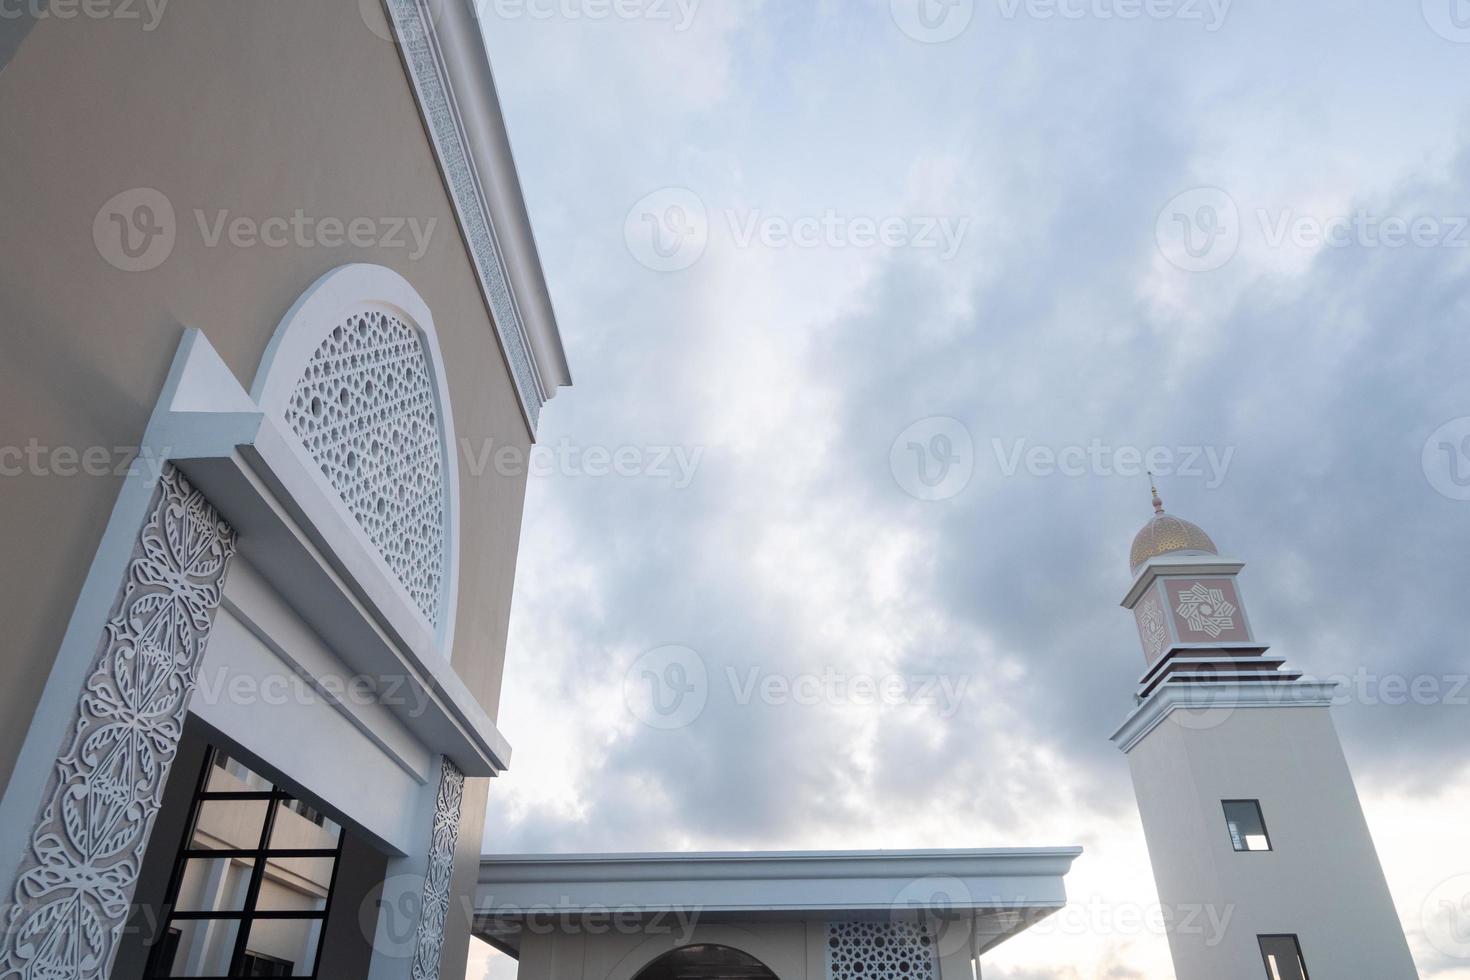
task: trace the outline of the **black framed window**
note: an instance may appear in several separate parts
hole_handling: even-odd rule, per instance
[[[343,833],[341,827],[309,803],[303,803],[219,750],[211,750],[201,773],[186,834],[170,883],[165,938],[155,947],[148,971],[149,978],[262,977],[315,977],[320,959],[321,943],[341,853]]]
[[[1260,935],[1258,939],[1266,970],[1267,980],[1309,980],[1297,935]]]
[[[1271,842],[1258,800],[1225,800],[1223,806],[1229,835],[1234,850],[1239,852],[1266,851],[1272,850]]]

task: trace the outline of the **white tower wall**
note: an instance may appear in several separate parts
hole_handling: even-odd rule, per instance
[[[1417,974],[1329,711],[1334,687],[1305,680],[1255,638],[1236,579],[1242,563],[1220,557],[1212,539],[1195,525],[1166,513],[1155,492],[1155,516],[1136,537],[1130,557],[1135,578],[1122,604],[1134,614],[1145,661],[1133,711],[1112,739],[1127,754],[1178,980],[1416,980]],[[1248,828],[1234,836],[1226,816],[1225,801],[1238,801]],[[1255,826],[1256,803],[1265,833]]]
[[[1176,710],[1133,745],[1128,758],[1161,902],[1173,919],[1168,936],[1178,980],[1244,980],[1268,977],[1257,936],[1296,934],[1310,980],[1413,980],[1417,975],[1327,706],[1274,706]],[[1237,853],[1232,846],[1223,809],[1224,800],[1259,800],[1272,850]]]

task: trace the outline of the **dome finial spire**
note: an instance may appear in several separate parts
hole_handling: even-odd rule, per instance
[[[1152,498],[1152,502],[1154,509],[1156,515],[1164,513],[1164,507],[1158,491],[1154,477],[1150,470],[1149,474],[1151,486]]]

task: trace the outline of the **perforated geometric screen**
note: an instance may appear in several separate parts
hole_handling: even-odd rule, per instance
[[[353,315],[333,330],[314,353],[294,389],[286,411],[287,421],[424,615],[434,626],[439,624],[446,553],[444,448],[432,376],[424,347],[415,330],[395,316],[378,310]]]
[[[908,922],[876,921],[872,922],[831,922],[828,927],[828,975],[831,980],[938,980],[933,939],[923,921]]]

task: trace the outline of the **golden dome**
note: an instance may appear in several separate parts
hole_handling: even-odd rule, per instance
[[[1131,571],[1136,574],[1139,568],[1151,558],[1170,553],[1200,553],[1218,555],[1218,551],[1213,541],[1200,527],[1191,522],[1164,513],[1162,503],[1155,489],[1153,499],[1155,515],[1136,535],[1131,548],[1130,559]]]

